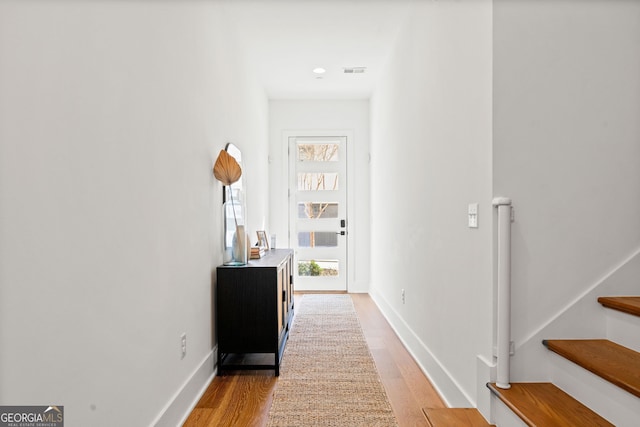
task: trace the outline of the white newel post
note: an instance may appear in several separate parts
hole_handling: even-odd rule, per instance
[[[510,347],[511,325],[511,209],[511,199],[504,197],[498,197],[493,199],[493,206],[498,209],[498,267],[497,300],[497,355],[497,374],[496,383],[497,387],[504,389],[510,388]]]

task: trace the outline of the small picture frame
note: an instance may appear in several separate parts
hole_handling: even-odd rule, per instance
[[[262,230],[258,230],[260,231],[257,231],[258,241],[258,246],[265,249],[265,250],[269,250],[269,242],[268,240],[266,231]]]

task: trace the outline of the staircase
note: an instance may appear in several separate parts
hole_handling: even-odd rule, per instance
[[[543,344],[550,351],[577,366],[595,375],[601,379],[595,381],[602,390],[603,398],[614,393],[622,393],[621,397],[610,398],[620,403],[623,410],[630,407],[640,408],[640,352],[606,339],[570,340],[554,340],[543,340]],[[614,426],[611,422],[599,415],[587,406],[597,406],[598,402],[582,403],[552,383],[512,383],[510,389],[504,390],[491,383],[487,385],[494,395],[516,414],[526,426]],[[601,297],[597,300],[605,307],[622,313],[626,316],[640,317],[640,297]],[[631,423],[614,421],[621,427],[640,425],[637,416],[640,412],[635,412],[637,418]],[[587,388],[592,381],[588,377],[585,381],[581,378],[576,388]],[[609,389],[611,384],[615,386],[624,392]]]

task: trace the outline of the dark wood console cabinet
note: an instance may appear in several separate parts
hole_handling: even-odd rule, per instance
[[[273,249],[266,252],[262,259],[252,260],[245,266],[217,266],[217,288],[216,303],[218,346],[218,369],[273,369],[278,377],[281,359],[288,336],[294,309],[292,270],[292,251],[288,249]],[[266,364],[252,362],[246,363],[247,358],[241,356],[251,353],[265,353],[273,355]]]

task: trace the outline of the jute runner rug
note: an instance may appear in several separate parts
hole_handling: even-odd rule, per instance
[[[350,295],[326,295],[304,295],[296,310],[295,318],[285,351],[280,373],[269,414],[268,427],[333,426],[391,427],[397,424],[390,405],[364,337]]]

